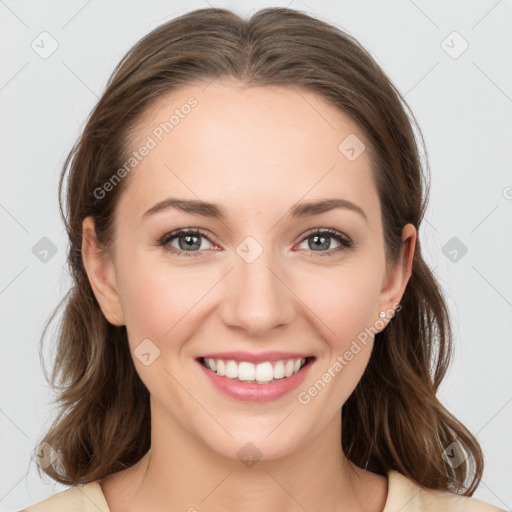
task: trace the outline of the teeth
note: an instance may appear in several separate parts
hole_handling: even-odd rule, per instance
[[[280,360],[273,362],[266,362],[255,364],[245,361],[238,363],[233,360],[219,360],[204,358],[204,366],[215,372],[220,376],[224,376],[228,378],[246,382],[268,383],[278,379],[286,378],[298,372],[305,363],[306,359],[304,358],[284,360]]]
[[[238,378],[244,381],[250,381],[255,380],[256,373],[256,369],[255,365],[247,362],[241,362],[238,366],[238,374],[233,378]],[[213,359],[209,361],[215,362]]]
[[[255,380],[258,382],[269,382],[273,380],[273,365],[269,362],[259,363],[255,368]]]
[[[286,364],[284,368],[284,371],[285,377],[288,377],[292,375],[293,374],[294,366],[294,362],[293,360],[289,360]]]
[[[229,378],[233,379],[238,377],[238,366],[236,362],[232,360],[230,360],[226,362],[225,369],[225,376]]]
[[[274,366],[274,378],[277,379],[285,378],[284,365],[283,361],[277,361]]]

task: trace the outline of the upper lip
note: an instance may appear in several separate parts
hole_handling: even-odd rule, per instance
[[[295,359],[307,358],[313,357],[311,354],[279,351],[271,351],[259,353],[253,353],[241,351],[233,351],[231,352],[219,352],[206,354],[197,358],[199,359],[203,358],[210,359],[233,360],[239,362],[245,361],[255,364],[268,361],[272,362],[280,360]]]

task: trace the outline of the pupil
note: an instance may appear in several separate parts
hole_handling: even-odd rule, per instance
[[[319,236],[315,235],[313,238],[315,242],[315,247],[320,247],[324,249],[328,249],[329,247],[328,237],[324,235]],[[324,239],[324,242],[319,244],[317,244],[317,243],[319,239]]]
[[[180,248],[196,248],[198,249],[200,246],[200,241],[194,243],[193,239],[197,239],[200,238],[195,235],[184,235],[186,236],[180,237]],[[185,247],[181,244],[181,239],[185,237],[186,243]],[[197,247],[192,246],[197,245]]]

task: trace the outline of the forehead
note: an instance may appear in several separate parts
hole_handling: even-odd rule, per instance
[[[248,87],[228,82],[185,86],[161,98],[146,111],[137,124],[130,145],[133,152],[145,145],[150,148],[131,173],[119,207],[129,202],[131,212],[139,211],[168,196],[208,200],[223,204],[234,213],[254,214],[265,205],[290,205],[303,199],[341,197],[366,205],[366,209],[374,208],[378,198],[373,184],[368,147],[363,132],[351,118],[334,107],[316,93],[302,88],[281,86]],[[359,152],[365,143],[366,149],[356,159],[347,158],[347,140]]]

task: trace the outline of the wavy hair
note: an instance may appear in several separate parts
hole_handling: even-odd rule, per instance
[[[404,224],[411,223],[419,230],[427,203],[429,168],[426,149],[422,163],[414,127],[425,149],[424,139],[407,102],[369,53],[349,34],[322,20],[288,8],[264,8],[246,19],[224,8],[197,9],[160,25],[133,46],[114,69],[99,100],[64,163],[59,182],[60,211],[69,237],[68,263],[73,285],[46,324],[40,344],[61,305],[65,304],[59,326],[53,370],[49,382],[57,394],[58,415],[42,439],[59,454],[56,463],[43,469],[49,477],[65,485],[85,484],[134,465],[150,448],[150,417],[149,392],[137,374],[129,350],[126,328],[112,325],[104,317],[90,285],[81,257],[82,222],[89,214],[94,218],[99,245],[107,249],[112,240],[114,211],[127,181],[123,180],[102,198],[96,192],[130,156],[130,142],[140,118],[159,98],[183,86],[227,78],[248,86],[285,86],[313,91],[356,122],[368,140],[372,172],[380,201],[387,262],[397,264],[402,248],[401,235]],[[410,278],[401,301],[401,309],[382,332],[376,334],[373,352],[362,378],[342,408],[343,429],[340,442],[347,458],[358,466],[384,476],[392,468],[425,487],[471,496],[479,484],[483,470],[483,455],[477,439],[440,402],[435,395],[451,361],[453,346],[449,315],[441,287],[424,259],[418,238]],[[467,458],[454,468],[443,457],[444,450],[455,441]],[[62,197],[67,174],[65,212]]]

